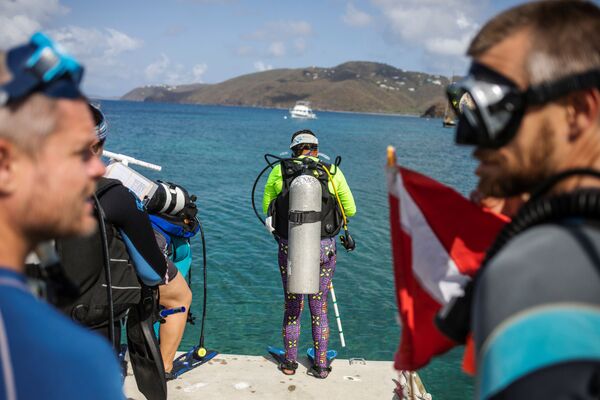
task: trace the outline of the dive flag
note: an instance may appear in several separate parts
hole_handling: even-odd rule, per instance
[[[391,236],[397,299],[402,326],[401,340],[395,359],[394,367],[399,370],[416,370],[426,365],[433,356],[443,353],[456,345],[440,333],[435,326],[434,318],[439,309],[453,297],[462,295],[464,286],[476,272],[487,250],[508,218],[482,209],[452,189],[430,178],[399,166],[388,167],[388,178]]]

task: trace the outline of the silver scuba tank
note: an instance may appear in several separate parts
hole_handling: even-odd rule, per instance
[[[289,206],[288,251],[287,272],[288,278],[287,289],[289,293],[306,294],[317,294],[319,290],[320,256],[321,217],[322,188],[318,179],[309,175],[301,175],[294,179],[290,185],[289,194]]]

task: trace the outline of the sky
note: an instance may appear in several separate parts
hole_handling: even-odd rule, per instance
[[[464,52],[471,38],[487,19],[499,12],[525,1],[507,0],[270,0],[0,0],[0,49],[6,49],[27,41],[32,33],[40,30],[48,34],[85,65],[84,88],[87,94],[101,96],[120,96],[135,87],[152,84],[218,83],[237,76],[276,68],[333,67],[347,61],[369,61],[385,63],[399,68],[448,76],[463,73],[468,65]]]

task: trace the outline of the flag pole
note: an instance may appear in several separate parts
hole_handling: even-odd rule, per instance
[[[411,400],[416,400],[415,393],[414,373],[413,371],[409,371],[410,380],[410,384]]]
[[[334,289],[332,282],[331,281],[329,287],[332,297],[333,304],[334,306],[334,310],[338,328],[341,344],[342,347],[345,347],[345,341],[341,323],[341,320],[338,307],[337,305],[337,301]]]
[[[396,151],[394,147],[390,145],[387,148],[387,165],[388,167],[392,167],[396,166],[397,162],[396,155]]]
[[[387,168],[394,168],[397,164],[396,150],[393,146],[389,145],[387,148]],[[403,371],[408,373],[408,379],[407,384],[409,388],[410,398],[412,400],[416,400],[415,394],[416,390],[415,389],[414,375],[414,371]]]

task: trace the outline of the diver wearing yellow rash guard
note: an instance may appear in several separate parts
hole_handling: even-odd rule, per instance
[[[322,225],[330,224],[331,229],[325,228],[322,232],[320,247],[320,262],[319,293],[308,295],[312,326],[312,333],[315,352],[314,363],[310,373],[317,378],[326,378],[331,370],[327,360],[327,350],[329,335],[329,330],[327,312],[327,298],[330,284],[336,265],[336,241],[335,236],[339,230],[340,226],[335,226],[336,217]],[[288,274],[287,270],[288,258],[288,246],[287,229],[283,229],[277,239],[279,244],[278,259],[285,297],[285,310],[282,330],[285,349],[285,360],[278,366],[285,375],[293,375],[297,367],[297,349],[300,332],[300,317],[304,304],[304,295],[287,292],[287,286]],[[356,207],[352,193],[341,170],[335,165],[324,165],[330,171],[326,176],[329,192],[334,204],[338,208],[338,203],[335,197],[336,192],[346,217],[355,215]],[[318,161],[318,140],[312,131],[304,130],[295,133],[292,137],[291,148],[294,154],[294,158],[302,159],[309,157],[314,161]],[[284,178],[280,164],[273,167],[266,183],[263,198],[263,212],[267,214],[270,206],[276,206],[277,198],[284,193]],[[282,226],[275,222],[275,228]],[[283,213],[287,218],[287,211]]]
[[[352,217],[356,212],[356,207],[352,193],[341,170],[336,166],[332,164],[330,173],[331,172],[334,184],[347,217]],[[265,188],[263,199],[263,213],[267,213],[270,203],[281,193],[283,185],[283,179],[281,171],[281,164],[277,164],[270,173]],[[334,194],[334,190],[331,182],[329,182],[328,186],[330,194]],[[313,156],[302,155],[297,158],[309,157],[318,162],[318,158]]]

